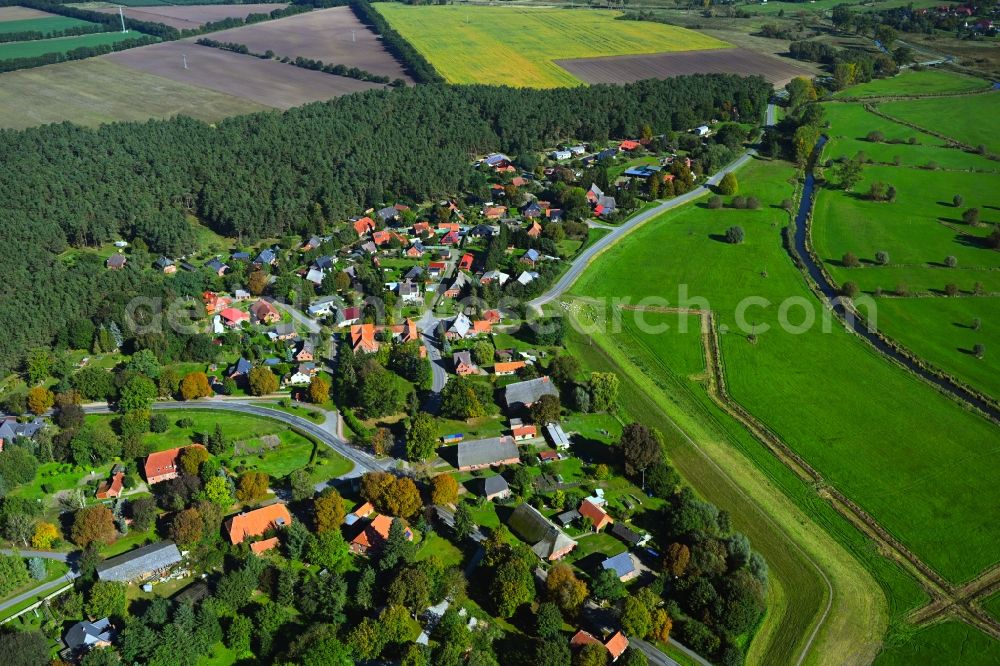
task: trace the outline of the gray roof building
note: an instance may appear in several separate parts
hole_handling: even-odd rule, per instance
[[[481,480],[481,495],[488,498],[509,492],[509,484],[503,476],[499,475],[495,475]]]
[[[619,521],[615,521],[610,528],[610,533],[620,539],[627,544],[631,546],[637,545],[641,539],[640,535],[623,524]]]
[[[102,581],[111,581],[130,582],[145,578],[156,572],[166,569],[181,562],[181,555],[175,543],[171,541],[161,541],[161,542],[141,547],[105,561],[97,567],[98,578]]]
[[[462,442],[457,445],[457,463],[460,470],[476,469],[501,464],[513,464],[519,462],[519,452],[513,438],[509,436],[501,436],[492,438]]]
[[[571,442],[559,423],[548,423],[545,427],[546,431],[553,446],[557,449],[564,449],[569,447],[570,443]]]
[[[65,634],[64,643],[71,651],[85,651],[97,646],[106,645],[111,642],[112,634],[112,628],[108,617],[91,622],[85,620],[73,625]]]
[[[508,521],[509,528],[523,540],[532,545],[532,551],[541,558],[547,560],[556,560],[562,558],[576,547],[577,543],[546,518],[536,509],[528,504],[524,503],[516,508]]]
[[[517,410],[529,407],[536,402],[544,395],[550,395],[559,396],[559,391],[547,376],[511,384],[505,388],[505,401],[509,410]]]

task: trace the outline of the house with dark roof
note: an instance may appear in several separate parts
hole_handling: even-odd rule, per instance
[[[604,560],[601,565],[602,569],[608,569],[614,571],[618,578],[623,582],[629,581],[639,575],[639,570],[632,554],[627,551]]]
[[[164,274],[171,274],[176,273],[177,267],[174,261],[164,256],[160,256],[153,265]]]
[[[559,398],[559,392],[548,376],[537,378],[511,384],[504,388],[504,397],[509,411],[516,411],[529,408],[544,395],[553,395]]]
[[[202,265],[218,276],[223,276],[229,267],[218,258],[213,258]]]
[[[252,368],[251,362],[247,359],[240,357],[233,365],[228,368],[226,373],[229,378],[234,378],[247,375]]]
[[[559,423],[549,423],[545,425],[545,430],[553,447],[559,450],[563,450],[569,448],[570,444],[569,438]]]
[[[474,488],[477,495],[483,497],[488,501],[492,501],[496,499],[504,499],[510,496],[511,492],[508,483],[504,477],[500,475],[492,476],[475,480]]]
[[[126,265],[127,261],[126,256],[117,253],[110,256],[106,261],[106,268],[113,270],[120,270]]]
[[[96,570],[99,581],[133,582],[140,582],[160,575],[181,562],[182,557],[175,543],[171,541],[161,541],[161,542],[144,546],[107,560],[98,565]]]
[[[452,359],[455,373],[460,376],[464,376],[478,373],[479,369],[472,359],[471,354],[468,350],[461,350],[453,353]]]
[[[260,252],[254,260],[254,264],[259,265],[272,265],[277,261],[277,256],[274,250],[270,248],[266,248]]]
[[[462,442],[457,445],[457,466],[460,471],[466,471],[485,468],[490,466],[516,464],[520,461],[519,451],[513,437],[509,436],[498,437]]]
[[[82,655],[92,649],[107,647],[111,645],[113,637],[113,628],[108,617],[94,621],[84,620],[73,625],[64,636],[63,641],[67,648],[75,655]]]
[[[526,503],[522,503],[514,511],[508,520],[508,526],[514,534],[531,545],[531,550],[543,560],[554,561],[562,558],[574,549],[577,543],[541,514],[537,509]]]
[[[27,423],[18,423],[16,416],[4,416],[0,418],[0,451],[2,451],[6,443],[13,442],[17,437],[32,438],[41,430],[45,427],[45,423],[43,419],[38,417]]]
[[[610,534],[616,537],[631,547],[631,546],[635,546],[641,541],[642,537],[636,532],[632,530],[622,523],[616,521],[611,526],[609,530]]]

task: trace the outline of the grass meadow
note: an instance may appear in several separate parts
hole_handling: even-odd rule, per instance
[[[0,21],[0,34],[7,34],[25,32],[39,32],[46,34],[56,31],[60,31],[73,28],[96,25],[88,21],[62,16],[52,16],[9,21]]]
[[[824,334],[818,324],[799,336],[778,328],[778,303],[792,296],[811,306],[817,303],[782,248],[780,230],[788,218],[776,205],[792,194],[792,168],[758,161],[741,172],[741,193],[758,195],[765,204],[761,211],[711,210],[699,204],[672,211],[642,227],[598,258],[573,289],[577,295],[640,298],[654,295],[677,300],[676,286],[687,283],[690,296],[704,298],[730,332],[720,337],[730,395],[768,425],[821,472],[826,480],[848,494],[945,577],[955,581],[967,580],[998,560],[992,545],[1000,535],[1000,526],[987,517],[1000,498],[996,474],[982,473],[1000,451],[996,428],[890,364],[835,324]],[[768,298],[772,306],[751,308],[746,319],[759,327],[755,345],[734,329],[736,306],[747,296]],[[734,223],[746,229],[746,242],[736,246],[716,240]],[[799,306],[788,317],[796,325],[804,319]],[[919,492],[921,502],[911,500]]]
[[[903,95],[934,95],[969,92],[989,88],[989,82],[979,78],[943,70],[927,69],[920,71],[908,69],[891,78],[877,79],[835,93],[834,98],[868,98]]]
[[[987,94],[957,98],[933,98],[909,101],[892,102],[880,105],[880,110],[889,115],[909,122],[923,128],[931,128],[940,133],[972,146],[985,145],[988,150],[994,153],[1000,152],[1000,124],[993,121],[1000,112],[1000,93],[995,92]]]
[[[878,298],[878,328],[915,353],[973,387],[995,397],[1000,395],[999,363],[989,351],[1000,344],[993,319],[997,304],[997,297],[970,297],[979,282],[986,293],[1000,293],[1000,253],[985,247],[984,239],[1000,221],[997,163],[944,145],[939,139],[866,112],[859,104],[825,104],[831,139],[823,158],[850,157],[860,150],[880,161],[890,161],[889,152],[901,156],[901,166],[865,166],[862,181],[850,193],[832,187],[818,192],[812,224],[813,246],[838,284],[852,280],[865,292],[921,294],[932,298]],[[899,192],[895,203],[874,203],[861,196],[876,179],[893,185]],[[918,144],[875,144],[859,139],[874,128],[901,142],[915,136]],[[974,227],[962,223],[962,212],[971,207],[979,208],[984,226]],[[932,161],[947,169],[992,169],[992,173],[911,168]],[[847,268],[840,262],[846,252],[852,252],[863,262],[859,268]],[[979,97],[945,98],[954,110]],[[873,260],[877,251],[888,252],[889,264],[881,267]],[[978,360],[971,351],[976,344],[984,344],[988,355]],[[961,297],[943,298],[948,284],[957,285]],[[951,256],[958,260],[954,269],[945,266],[945,258]],[[956,194],[964,198],[957,209],[951,201]],[[828,168],[825,175],[835,181],[836,174]],[[978,318],[982,325],[975,331],[972,322]]]
[[[831,124],[828,130],[829,139],[823,154],[825,159],[854,158],[860,151],[871,161],[915,167],[963,170],[1000,171],[1000,163],[990,160],[983,156],[948,147],[944,140],[883,118],[865,110],[861,103],[838,102],[824,104],[825,115]],[[866,140],[868,132],[881,131],[886,141],[877,143]]]
[[[37,40],[0,43],[0,60],[35,57],[51,53],[64,53],[79,48],[112,44],[127,39],[134,39],[136,34],[115,32],[103,32],[76,36]]]
[[[576,11],[564,9],[441,5],[435,6],[419,6],[388,2],[376,4],[377,8],[396,29],[451,83],[503,84],[520,87],[544,88],[580,85],[581,81],[551,61],[556,59],[579,58],[695,50],[727,47],[727,43],[697,32],[665,24],[631,21],[615,21],[620,12],[598,10]]]
[[[875,666],[908,666],[914,664],[934,664],[938,666],[983,666],[997,663],[1000,658],[1000,644],[973,627],[956,620],[950,620],[917,629],[910,627],[890,635],[886,647],[875,662]]]

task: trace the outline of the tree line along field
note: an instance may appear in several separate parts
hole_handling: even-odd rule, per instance
[[[893,366],[837,325],[824,334],[818,326],[798,335],[777,329],[777,303],[792,295],[816,302],[782,248],[780,230],[787,220],[784,212],[770,208],[792,194],[791,170],[761,161],[744,172],[742,193],[760,196],[765,206],[759,211],[733,210],[713,211],[698,205],[668,213],[636,231],[597,259],[572,290],[578,295],[638,298],[673,294],[678,284],[688,284],[690,296],[706,298],[719,323],[734,331],[736,305],[746,296],[763,296],[776,305],[749,312],[755,323],[773,326],[752,345],[744,334],[732,332],[721,335],[721,348],[730,395],[769,427],[824,475],[826,480],[856,501],[917,554],[949,580],[964,581],[997,562],[997,553],[991,544],[1000,536],[1000,527],[987,518],[1000,497],[997,474],[986,463],[1000,453],[994,425],[966,411],[919,380]],[[747,241],[735,246],[716,240],[731,224],[743,225]],[[792,322],[800,323],[802,315],[791,315]],[[913,502],[913,493],[920,493],[921,501]]]
[[[729,45],[719,40],[684,28],[656,23],[614,20],[621,13],[611,11],[472,6],[420,6],[382,2],[375,6],[397,31],[431,62],[446,80],[453,83],[478,83],[542,88],[579,85],[582,81],[554,63],[555,59],[583,58],[722,48]]]
[[[1000,291],[1000,254],[986,246],[985,239],[1000,222],[998,191],[1000,163],[946,145],[945,141],[869,113],[858,104],[826,103],[830,139],[822,158],[837,160],[854,157],[860,151],[882,164],[864,167],[861,181],[849,193],[838,188],[836,182],[817,193],[811,232],[814,248],[837,284],[851,281],[870,294],[884,293],[887,297],[876,299],[878,329],[939,368],[992,397],[1000,397],[1000,359],[988,352],[1000,343],[994,319]],[[864,195],[875,180],[892,184],[899,191],[895,203],[869,201]],[[990,96],[964,96],[897,103],[903,106],[932,100],[950,104],[950,116],[960,117],[965,104]],[[866,127],[900,143],[874,143],[864,140]],[[978,207],[982,226],[975,227],[962,221],[964,211]],[[843,266],[843,257],[850,251],[862,262],[857,268]],[[888,263],[880,266],[874,259],[878,251],[888,253]],[[982,359],[973,354],[977,344],[988,350]],[[827,168],[824,175],[835,182],[837,169]],[[955,285],[960,293],[947,296],[947,285]],[[985,295],[973,296],[977,282]],[[952,201],[956,195],[963,197],[959,208]],[[948,170],[929,170],[930,162]],[[958,264],[949,268],[947,258],[952,256]],[[902,293],[920,297],[899,297]]]
[[[35,57],[51,53],[64,53],[78,48],[112,44],[135,37],[133,33],[110,32],[102,32],[66,37],[14,42],[0,43],[0,60]]]

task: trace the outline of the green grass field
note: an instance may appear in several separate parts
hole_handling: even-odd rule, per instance
[[[196,86],[184,84],[113,63],[103,58],[90,58],[84,60],[68,62],[0,74],[0,88],[6,93],[0,96],[0,128],[21,129],[42,124],[67,121],[89,126],[116,121],[142,121],[152,118],[168,118],[180,113],[208,122],[214,122],[231,115],[268,110],[263,106],[250,101]]]
[[[823,155],[825,159],[853,158],[860,152],[872,161],[905,166],[928,168],[935,164],[940,169],[1000,171],[1000,164],[985,157],[946,146],[946,142],[941,139],[888,120],[865,110],[861,103],[828,103],[823,105],[826,117],[832,125],[828,131],[829,141],[825,147]],[[866,140],[868,132],[881,131],[885,138],[884,142],[871,142]]]
[[[39,32],[46,34],[71,28],[96,25],[88,21],[62,16],[52,16],[39,18],[8,21],[0,21],[0,34],[7,34],[23,32]]]
[[[875,666],[909,666],[915,664],[926,664],[964,666],[984,666],[988,664],[997,664],[1000,659],[1000,643],[990,638],[978,630],[958,621],[951,620],[918,629],[908,628],[890,636],[887,646],[875,662]]]
[[[878,327],[886,334],[934,365],[955,375],[964,382],[993,397],[1000,396],[1000,322],[996,317],[1000,303],[997,297],[979,298],[929,298],[883,299],[878,302]],[[976,344],[983,344],[987,352],[982,359],[976,358],[971,351]],[[974,330],[972,322],[978,318],[982,324],[979,330]]]
[[[982,79],[945,70],[929,69],[922,71],[911,70],[906,70],[891,78],[877,79],[867,83],[860,84],[834,94],[834,98],[864,98],[901,95],[930,95],[967,92],[988,88],[990,83]]]
[[[995,153],[1000,152],[1000,124],[993,122],[1000,110],[1000,93],[994,93],[957,98],[941,98],[885,103],[878,108],[886,114],[912,123],[923,128],[930,128],[946,136],[954,138],[972,146],[985,145],[989,151]],[[961,108],[960,114],[955,112],[956,108]]]
[[[399,3],[379,3],[375,6],[386,18],[449,82],[496,84],[540,88],[578,85],[582,82],[551,61],[562,59],[695,50],[726,47],[727,43],[694,31],[665,24],[614,20],[621,13],[611,11],[472,6],[418,6]]]
[[[994,593],[990,596],[984,599],[981,603],[982,608],[993,617],[1000,621],[1000,591]]]
[[[690,296],[706,298],[721,324],[734,332],[736,306],[748,295],[767,298],[773,305],[749,309],[748,322],[773,326],[767,333],[758,327],[758,342],[752,345],[741,332],[721,335],[721,346],[731,395],[776,432],[824,474],[825,478],[857,501],[931,565],[952,581],[966,580],[997,561],[991,543],[1000,537],[1000,528],[985,517],[1000,498],[1000,487],[980,473],[984,462],[993,459],[1000,448],[994,426],[966,412],[919,381],[894,367],[835,325],[825,334],[818,325],[799,335],[778,329],[778,303],[792,296],[814,307],[816,302],[781,247],[780,229],[786,215],[770,207],[791,195],[791,169],[759,161],[741,173],[741,193],[758,195],[766,205],[759,211],[712,211],[697,205],[670,212],[628,236],[594,262],[572,291],[587,296],[676,297],[677,285],[688,284]],[[734,223],[745,227],[747,242],[736,247],[714,239]],[[797,306],[788,317],[793,324],[802,322],[802,309]],[[921,492],[921,502],[912,502],[912,492]]]
[[[0,60],[35,57],[51,53],[64,53],[79,48],[112,44],[127,39],[134,39],[136,35],[131,33],[109,32],[104,32],[68,37],[16,42],[0,43]]]

